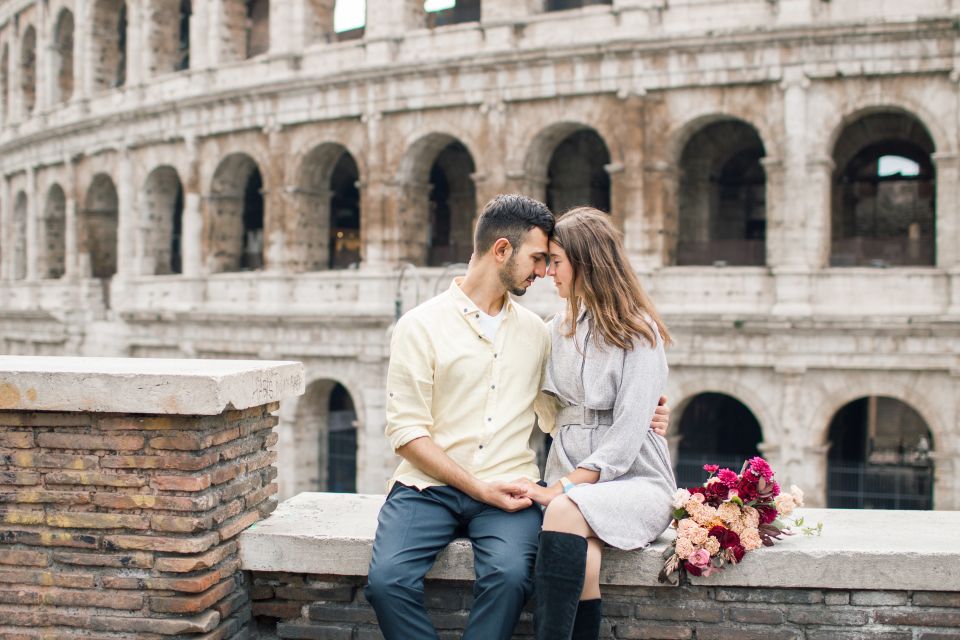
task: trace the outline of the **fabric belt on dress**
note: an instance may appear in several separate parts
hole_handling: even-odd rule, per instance
[[[567,425],[581,425],[587,427],[608,426],[613,424],[613,409],[595,410],[582,405],[572,405],[560,408],[556,417],[555,424],[559,427]]]

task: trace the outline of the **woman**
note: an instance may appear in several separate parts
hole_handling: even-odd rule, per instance
[[[670,335],[633,272],[620,238],[604,214],[592,208],[576,208],[559,218],[550,245],[550,269],[559,295],[567,301],[565,314],[551,321],[552,352],[537,405],[541,428],[555,438],[546,463],[545,488],[528,482],[525,487],[528,496],[546,508],[535,569],[535,628],[537,640],[598,639],[601,617],[599,576],[602,542],[621,549],[639,549],[658,537],[670,525],[672,496],[676,489],[666,441],[649,427],[668,374],[663,345],[671,343]]]

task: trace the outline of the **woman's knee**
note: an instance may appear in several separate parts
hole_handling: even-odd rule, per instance
[[[549,531],[557,531],[587,536],[590,530],[578,506],[568,496],[558,496],[551,501],[546,510],[544,516],[543,529]]]

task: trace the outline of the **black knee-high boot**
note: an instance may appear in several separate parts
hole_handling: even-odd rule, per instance
[[[538,552],[536,561],[534,593],[535,599],[534,620],[535,636],[537,640],[571,640],[580,597],[584,583],[587,551],[587,542],[584,537],[573,534],[544,530],[540,535]]]
[[[579,602],[571,640],[598,640],[599,636],[602,616],[602,600],[598,598],[599,599],[583,600]]]

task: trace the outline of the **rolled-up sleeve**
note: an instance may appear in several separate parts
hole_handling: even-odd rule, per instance
[[[385,433],[394,451],[415,439],[426,436],[430,438],[433,425],[433,418],[431,410],[434,381],[434,352],[425,327],[405,317],[397,323],[392,336],[390,358],[387,377],[386,422]]]
[[[614,480],[627,472],[648,441],[648,433],[667,375],[667,364],[662,342],[652,349],[644,341],[638,341],[631,351],[624,352],[622,375],[614,402],[612,425],[605,430],[599,444],[592,454],[576,466],[600,472],[599,482]]]

